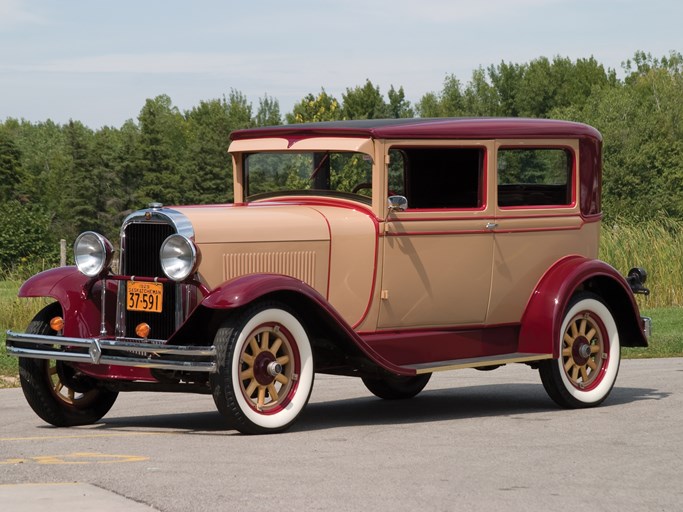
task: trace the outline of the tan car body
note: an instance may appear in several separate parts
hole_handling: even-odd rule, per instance
[[[485,207],[474,211],[462,210],[388,212],[386,201],[385,163],[390,147],[408,144],[428,147],[481,146],[492,156],[498,146],[567,147],[578,154],[578,141],[570,139],[544,140],[395,141],[340,138],[308,139],[285,146],[285,139],[234,141],[230,150],[234,157],[234,183],[241,183],[242,152],[344,149],[361,150],[375,159],[376,177],[371,212],[357,213],[362,207],[315,207],[329,223],[330,233],[322,233],[324,227],[298,223],[289,218],[291,208],[305,210],[314,207],[249,206],[249,215],[240,213],[240,205],[231,210],[239,230],[258,235],[258,244],[271,243],[270,249],[245,249],[254,262],[243,271],[282,273],[300,278],[299,270],[283,268],[278,259],[291,252],[291,265],[297,265],[303,251],[312,251],[318,279],[305,281],[328,299],[349,324],[361,331],[463,325],[503,324],[519,322],[535,285],[554,262],[569,254],[596,258],[599,237],[599,218],[587,222],[582,218],[578,202],[566,208],[501,209],[496,206],[496,159],[489,157],[486,164],[487,186]],[[222,226],[196,219],[197,241],[204,256],[231,258],[230,251],[215,253],[217,249],[204,243],[205,237],[225,237]],[[225,269],[222,275],[204,274],[211,285],[237,275]],[[235,204],[246,206],[241,186],[235,189]],[[241,242],[257,242],[251,238],[243,238],[231,232]],[[578,180],[574,180],[574,193],[578,198]],[[192,210],[180,210],[193,220]],[[207,269],[222,268],[213,262]],[[267,254],[278,255],[266,262]],[[268,231],[273,229],[279,234],[275,237]]]

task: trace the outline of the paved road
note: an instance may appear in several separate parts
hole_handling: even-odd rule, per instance
[[[50,512],[87,510],[174,511],[236,510],[376,511],[431,510],[544,511],[550,510],[651,511],[683,510],[683,358],[677,359],[623,361],[616,388],[603,407],[580,411],[558,410],[546,396],[536,373],[523,365],[508,366],[492,372],[469,370],[436,374],[422,395],[407,402],[385,402],[370,396],[358,379],[318,376],[311,402],[295,427],[285,435],[250,437],[222,430],[221,420],[209,396],[124,393],[104,421],[89,427],[58,429],[45,426],[27,407],[20,390],[0,390],[0,509],[38,511],[48,503]]]

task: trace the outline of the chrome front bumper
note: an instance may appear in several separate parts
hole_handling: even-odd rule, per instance
[[[127,339],[78,338],[13,332],[8,330],[6,341],[7,351],[11,356],[82,363],[125,366],[171,370],[204,372],[216,373],[216,349],[212,346],[167,345],[162,343],[150,343]]]

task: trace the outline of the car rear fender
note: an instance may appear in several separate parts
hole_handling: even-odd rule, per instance
[[[621,345],[647,347],[647,340],[643,332],[639,309],[629,286],[624,277],[616,270],[605,262],[580,256],[569,256],[558,261],[546,272],[537,285],[530,298],[522,318],[519,339],[519,351],[533,353],[552,353],[554,357],[559,357],[559,344],[554,341],[559,339],[564,313],[571,298],[577,292],[583,290],[592,291],[601,297],[611,310],[618,327]]]

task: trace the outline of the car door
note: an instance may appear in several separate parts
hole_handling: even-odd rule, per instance
[[[378,324],[379,329],[424,328],[483,324],[486,318],[491,284],[493,252],[492,216],[489,212],[486,172],[488,157],[493,147],[493,141],[470,141],[442,143],[434,142],[419,144],[395,142],[388,153],[389,195],[405,196],[408,207],[403,211],[391,211],[383,224],[383,252],[381,270],[381,297]]]

